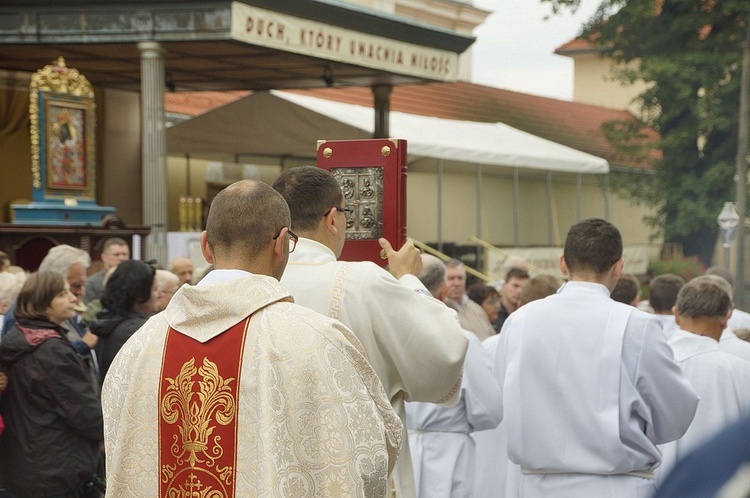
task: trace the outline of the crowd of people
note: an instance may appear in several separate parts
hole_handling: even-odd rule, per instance
[[[329,172],[311,166],[286,169],[271,186],[254,180],[239,181],[220,192],[211,205],[200,247],[211,270],[197,282],[191,260],[177,257],[167,268],[131,259],[128,243],[116,237],[105,241],[95,264],[84,250],[64,245],[53,247],[33,274],[14,270],[0,253],[0,487],[11,497],[97,497],[142,497],[165,496],[321,496],[422,498],[461,497],[631,498],[713,496],[746,496],[750,487],[737,477],[750,457],[746,427],[750,412],[750,344],[740,338],[750,326],[750,315],[734,309],[732,275],[717,267],[688,282],[673,274],[652,279],[646,302],[638,278],[623,273],[622,240],[618,229],[603,219],[584,220],[570,227],[559,264],[566,281],[534,274],[522,258],[507,258],[502,282],[467,286],[464,264],[420,253],[410,239],[399,249],[379,240],[387,269],[370,262],[339,262],[346,239],[348,209],[339,183]],[[704,466],[700,454],[710,455],[722,465]],[[727,486],[741,487],[744,494],[726,494]]]

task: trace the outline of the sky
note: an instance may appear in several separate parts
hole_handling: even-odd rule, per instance
[[[595,11],[601,0],[581,0],[581,6],[575,15],[566,10],[556,15],[551,15],[551,6],[538,0],[474,0],[474,6],[494,12],[473,32],[477,39],[473,46],[473,81],[480,84],[565,100],[572,100],[573,88],[573,59],[553,54],[556,48],[577,36],[582,26]]]

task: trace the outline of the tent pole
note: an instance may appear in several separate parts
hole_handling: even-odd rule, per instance
[[[443,252],[442,225],[442,189],[443,163],[442,159],[438,159],[437,190],[437,231],[438,247],[438,251]]]
[[[375,121],[373,138],[389,138],[390,133],[389,128],[390,97],[392,90],[392,85],[382,84],[372,85],[372,90],[374,98]]]
[[[580,222],[582,218],[582,177],[581,173],[577,173],[576,176],[576,218],[577,222]]]
[[[519,240],[520,238],[519,234],[520,228],[519,216],[520,214],[519,201],[519,172],[518,168],[513,168],[513,222],[514,244],[515,248],[520,246]]]
[[[478,238],[483,239],[482,228],[482,199],[481,192],[482,170],[481,164],[477,163],[475,164],[476,174],[476,232]],[[483,248],[479,245],[477,248],[477,261],[481,263],[482,270],[484,270],[483,255]]]
[[[553,184],[552,181],[552,172],[548,170],[546,177],[546,185],[547,207],[547,223],[548,239],[548,243],[551,247],[554,243],[553,218],[552,193]]]

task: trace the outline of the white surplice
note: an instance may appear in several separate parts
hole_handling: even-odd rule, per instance
[[[573,281],[566,284],[554,295],[525,305],[508,318],[498,339],[494,372],[503,390],[504,423],[507,429],[509,458],[524,469],[518,494],[525,498],[549,497],[560,498],[635,498],[649,496],[654,490],[653,480],[629,475],[637,472],[646,477],[661,461],[656,445],[677,439],[688,429],[698,403],[698,397],[676,363],[659,323],[653,316],[609,299],[609,289],[600,284]]]
[[[750,329],[750,313],[745,312],[741,310],[734,309],[730,318],[727,326],[730,330],[734,330],[742,328],[746,328]]]
[[[349,263],[337,261],[333,252],[324,245],[301,236],[295,250],[290,256],[281,283],[292,295],[296,303],[340,320],[360,339],[369,361],[378,375],[396,412],[405,421],[404,401],[433,402],[450,406],[455,405],[460,397],[461,374],[468,341],[458,323],[455,313],[441,302],[431,297],[417,277],[408,274],[398,280],[385,270],[370,262]],[[416,494],[413,479],[413,469],[404,428],[404,442],[393,474],[398,498],[414,498]]]
[[[723,330],[719,343],[719,349],[725,352],[738,357],[746,361],[750,361],[750,344],[736,336],[729,326]]]
[[[418,498],[470,498],[474,496],[474,486],[476,459],[474,443],[470,435],[476,431],[485,431],[497,427],[502,417],[502,392],[493,377],[491,359],[474,333],[466,331],[469,342],[465,363],[461,391],[461,399],[456,406],[448,408],[429,403],[415,402],[406,404],[407,425]]]
[[[388,473],[397,455],[403,429],[357,338],[340,323],[291,302],[291,298],[275,279],[235,270],[214,270],[196,286],[181,286],[165,311],[154,316],[128,340],[115,359],[104,383],[102,396],[107,462],[107,496],[122,498],[159,496],[159,430],[161,407],[159,396],[160,375],[168,327],[204,344],[250,316],[242,356],[241,374],[234,373],[227,382],[238,382],[236,405],[237,428],[235,497],[337,496],[386,497],[388,492]],[[198,463],[210,460],[212,455],[198,453]],[[204,378],[197,381],[216,386],[216,382]]]
[[[663,328],[663,332],[668,341],[676,331],[680,329],[676,322],[675,316],[670,314],[669,315],[655,314],[653,316],[661,322]]]
[[[693,421],[686,433],[680,439],[660,446],[663,454],[663,463],[657,473],[659,478],[663,479],[674,465],[676,461],[732,423],[750,414],[750,363],[720,350],[719,345],[716,340],[679,329],[668,342],[674,351],[675,359],[697,392],[701,399]]]

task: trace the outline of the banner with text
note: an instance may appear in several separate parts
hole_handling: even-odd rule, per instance
[[[430,48],[355,31],[255,7],[237,2],[232,2],[231,39],[269,48],[393,72],[443,81],[456,81],[458,73],[458,54],[451,52]]]
[[[541,273],[546,273],[563,279],[558,263],[559,258],[563,253],[563,247],[519,248],[511,247],[509,248],[500,248],[505,254],[491,250],[486,250],[486,262],[487,274],[495,277],[499,280],[503,278],[502,274],[502,266],[509,254],[520,256],[526,259],[530,266],[530,272],[532,276]],[[658,247],[646,245],[624,246],[623,252],[624,266],[624,272],[643,276],[647,271],[649,262],[655,252],[658,256]]]

